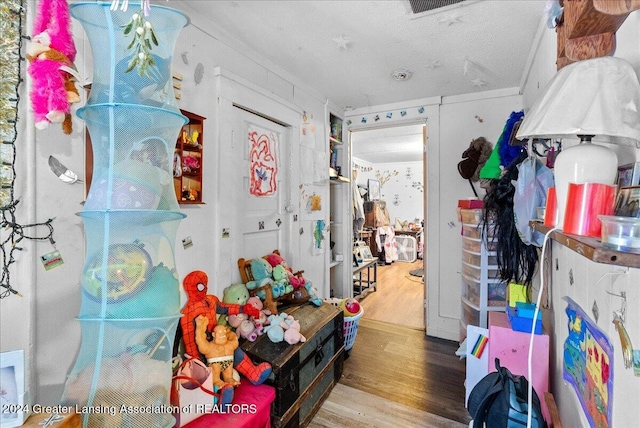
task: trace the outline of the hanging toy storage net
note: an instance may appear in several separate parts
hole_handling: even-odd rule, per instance
[[[85,121],[91,138],[94,160],[92,182],[81,215],[85,229],[86,254],[81,279],[81,308],[79,316],[82,337],[80,349],[66,382],[62,403],[88,409],[82,415],[84,427],[125,427],[129,428],[170,427],[174,424],[169,398],[173,341],[180,314],[179,277],[175,268],[175,241],[178,224],[185,215],[180,212],[174,189],[171,165],[177,137],[186,120],[177,107],[173,90],[171,67],[175,41],[180,30],[189,23],[187,17],[180,12],[169,8],[155,6],[145,16],[139,5],[130,3],[127,11],[110,10],[110,2],[79,2],[70,5],[72,16],[80,21],[90,42],[93,55],[93,80],[87,105],[78,110],[78,116]]]

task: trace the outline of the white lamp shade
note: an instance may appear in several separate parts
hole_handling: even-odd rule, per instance
[[[564,67],[551,79],[544,92],[526,114],[516,136],[519,140],[532,137],[555,139],[562,138],[576,138],[580,136],[592,136],[592,140],[623,144],[637,144],[640,139],[640,84],[633,68],[626,60],[614,57],[601,57],[577,62]],[[618,163],[616,154],[608,148],[587,142],[561,150],[555,161],[554,170],[558,212],[557,227],[563,226],[569,183],[591,183],[614,184]]]
[[[593,140],[635,144],[640,138],[640,83],[631,65],[623,59],[614,57],[603,57],[576,62],[562,68],[549,83],[543,94],[527,112],[516,136],[519,139],[530,137],[549,138],[574,138],[578,135],[594,135]],[[618,140],[610,140],[612,136],[621,138]]]

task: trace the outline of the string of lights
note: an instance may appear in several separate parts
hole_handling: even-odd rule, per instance
[[[52,219],[45,222],[23,225],[19,224],[16,219],[16,210],[19,200],[14,196],[16,172],[16,143],[18,136],[18,127],[20,95],[19,91],[22,81],[22,66],[24,59],[22,55],[23,37],[23,25],[25,18],[24,0],[5,0],[0,7],[0,68],[0,121],[0,212],[2,216],[0,220],[0,227],[3,231],[3,237],[0,243],[0,253],[2,257],[2,262],[0,282],[0,299],[13,295],[22,295],[19,291],[12,287],[10,280],[10,266],[16,262],[16,252],[25,249],[19,245],[23,239],[38,240],[48,240],[54,245]],[[46,227],[49,232],[42,236],[32,236],[25,233],[25,229]],[[5,231],[9,232],[5,238]]]

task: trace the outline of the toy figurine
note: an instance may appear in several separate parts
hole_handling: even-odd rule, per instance
[[[210,343],[207,339],[207,326],[209,322],[208,318],[203,315],[198,315],[195,320],[196,329],[195,332],[195,339],[198,349],[207,359],[207,363],[212,370],[213,381],[213,385],[222,388],[227,384],[235,387],[241,383],[233,378],[234,351],[238,348],[239,344],[237,335],[225,326],[217,325],[213,330],[212,335],[213,339]]]
[[[207,317],[208,321],[206,331],[212,333],[217,323],[217,315],[222,314],[230,315],[245,313],[250,316],[260,316],[260,311],[250,304],[241,305],[222,302],[215,296],[207,294],[208,284],[208,277],[204,271],[193,271],[186,276],[183,282],[183,287],[189,299],[182,310],[183,316],[180,320],[186,354],[193,357],[200,357],[203,361],[207,361],[201,354],[196,343],[196,318],[200,315]],[[265,362],[255,365],[239,346],[234,350],[234,367],[240,374],[245,376],[252,384],[257,385],[263,383],[272,371],[271,364]]]

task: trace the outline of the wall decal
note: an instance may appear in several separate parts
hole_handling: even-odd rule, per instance
[[[389,112],[386,114],[386,118],[391,119],[393,114],[392,112]]]
[[[337,45],[339,48],[344,49],[348,49],[348,45],[351,41],[343,35],[339,35],[338,37],[332,39]]]
[[[430,69],[433,70],[436,68],[441,66],[442,65],[439,60],[432,60],[434,61],[429,61],[425,66]]]
[[[423,192],[423,184],[421,182],[415,181],[412,183],[412,187],[415,188],[421,192]]]
[[[461,23],[459,16],[455,15],[449,15],[438,19],[438,23],[441,24],[448,26],[455,24]]]
[[[378,171],[374,172],[376,177],[380,183],[381,187],[393,177],[398,175],[399,171],[396,170],[392,171],[386,170],[383,172]]]
[[[424,114],[425,109],[424,111],[424,106],[423,108],[422,106],[418,108],[418,113],[422,114],[423,112]]]
[[[412,173],[413,175],[411,167],[407,167],[406,170],[405,175],[407,179],[411,179],[412,177]]]
[[[278,162],[277,155],[277,149],[278,143],[276,135],[270,131],[253,125],[249,125],[248,130],[248,138],[250,146],[249,160],[250,168],[250,194],[260,197],[272,195],[276,193],[277,189]]]
[[[324,252],[325,242],[325,220],[316,220],[314,225],[313,236],[313,246],[314,254],[319,254]]]

